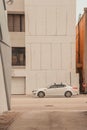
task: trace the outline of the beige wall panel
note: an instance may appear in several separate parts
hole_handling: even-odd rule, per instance
[[[51,45],[49,44],[42,44],[41,47],[41,68],[44,69],[50,69],[51,67]]]
[[[28,6],[42,6],[40,5],[45,6],[47,5],[54,6],[56,5],[56,0],[48,0],[50,1],[44,0],[25,0],[25,5]]]
[[[11,87],[10,89],[11,85],[11,48],[5,45],[1,45],[1,47],[3,62],[4,72],[6,84],[7,89],[9,98],[9,103],[10,101],[10,93]],[[3,76],[3,78],[4,78],[4,77]]]
[[[61,57],[62,59],[61,54],[61,44],[52,44],[52,69],[61,69]]]
[[[71,45],[66,43],[64,44],[62,44],[62,69],[69,70],[67,71],[71,70]]]
[[[25,77],[26,75],[26,70],[25,69],[21,69],[21,67],[17,67],[17,69],[15,66],[15,69],[12,69],[12,77]],[[14,67],[13,66],[13,68],[14,68]]]
[[[28,6],[42,6],[40,5],[44,6],[48,5],[46,6],[54,6],[61,5],[61,4],[65,6],[66,5],[71,5],[75,3],[76,1],[77,0],[70,1],[72,0],[65,0],[67,1],[63,0],[25,0],[25,5]]]
[[[13,11],[19,12],[17,11],[23,12],[24,10],[24,0],[14,0],[13,4],[8,5],[7,3],[6,7],[7,5],[7,10],[13,12],[11,11],[15,12]]]
[[[30,70],[31,68],[31,49],[30,44],[27,43],[26,46],[26,70]]]
[[[46,87],[47,83],[46,85],[46,72],[44,71],[37,71],[37,77],[36,75],[37,83],[37,88],[42,88]]]
[[[57,83],[62,83],[60,82],[67,83],[69,86],[71,81],[71,86],[72,84],[72,72],[64,70],[58,70],[57,73]],[[78,80],[78,75],[74,73],[75,75],[75,77],[76,75]],[[73,81],[74,81],[74,80],[73,79]]]
[[[0,62],[0,85],[1,83],[0,88],[0,112],[8,111],[7,100],[5,88],[6,86],[8,96],[9,108],[10,106],[10,94],[11,78],[11,56],[10,51],[11,53],[10,44],[9,35],[8,31],[7,20],[7,12],[5,9],[4,11],[3,0],[0,0],[0,21],[2,36],[2,40],[8,44],[6,45],[10,45],[9,46],[3,45],[4,44],[0,43],[1,44],[0,49],[1,47]],[[1,55],[2,54],[3,63],[2,64]],[[5,77],[5,82],[4,80]]]
[[[37,86],[37,75],[35,71],[29,71],[28,73],[27,71],[26,83],[27,87],[26,88],[26,94],[31,94],[33,89],[39,88]]]
[[[47,82],[47,87],[57,82],[57,75],[56,71],[47,71],[46,73],[47,77],[46,75],[47,79],[46,80]]]
[[[7,20],[6,15],[7,17],[7,12],[4,12],[3,7],[2,9],[3,5],[1,4],[2,2],[1,0],[0,7],[0,21],[2,32],[4,42],[6,42],[10,47],[9,36],[7,22]]]
[[[57,83],[62,83],[60,82],[65,83],[66,81],[66,72],[61,70],[60,70],[58,71],[57,72]]]
[[[2,111],[7,111],[7,103],[5,90],[5,86],[3,77],[3,73],[2,69],[3,71],[2,67],[1,58],[1,54],[0,57],[0,113],[4,112]]]
[[[76,11],[73,5],[71,5],[71,6],[67,8],[68,15],[67,16],[67,35],[75,35],[75,31],[76,21],[76,14],[75,16],[76,12]]]
[[[50,43],[55,43],[53,44],[60,43],[64,43],[62,42],[66,43],[64,42],[69,43],[75,43],[75,36],[67,36],[69,35],[63,36],[28,36],[30,35],[26,36],[26,42],[29,43],[36,43],[36,44],[41,42],[41,43],[45,44]]]
[[[65,71],[65,84],[66,82],[69,86],[70,84],[71,72],[69,71]]]
[[[11,44],[12,47],[24,47],[25,45],[25,33],[23,32],[10,32],[10,36]]]
[[[46,35],[46,9],[42,7],[38,7],[37,10],[37,18],[36,25],[37,23],[36,27],[37,25],[36,30],[36,34],[39,35]]]
[[[27,6],[25,9],[25,34],[28,35],[29,33],[29,8]]]
[[[71,44],[71,48],[72,48],[71,54],[72,66],[72,70],[76,70],[76,45],[75,44]]]
[[[47,7],[47,17],[46,15],[47,19],[47,35],[56,35],[57,31],[56,30],[57,25],[56,27],[57,22],[56,24],[57,20],[56,22],[56,8],[49,7],[48,9]]]
[[[67,6],[74,5],[76,2],[76,0],[71,0],[73,1],[69,0],[56,0],[56,5],[63,5],[64,7]]]
[[[26,8],[28,9],[26,12],[26,20],[25,18],[26,22],[26,26],[25,24],[26,28],[26,35],[28,32],[28,35],[36,35],[36,20],[37,12],[37,8],[33,7]]]
[[[30,49],[31,53],[31,62],[30,60],[31,64],[31,69],[34,70],[38,70],[39,69],[40,71],[40,44],[31,44],[31,51]]]
[[[66,8],[65,8],[61,6],[62,7],[58,7],[57,10],[57,35],[66,35],[66,33],[67,29],[66,31],[67,25],[67,17]]]
[[[16,77],[14,78],[12,78],[11,92],[11,94],[25,94],[25,78],[22,78],[18,77],[20,78]]]

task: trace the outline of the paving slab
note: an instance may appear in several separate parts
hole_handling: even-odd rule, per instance
[[[67,112],[51,111],[42,111],[36,112],[38,111],[34,111],[30,112],[25,112],[18,118],[13,122],[15,123],[12,123],[8,130],[87,130],[87,112]]]
[[[0,130],[7,130],[7,129],[15,119],[17,117],[18,113],[19,112],[8,111],[3,113],[0,115]]]
[[[21,113],[8,128],[8,130],[87,130],[87,95],[81,95],[70,98],[59,97],[55,98],[35,98],[27,96],[22,96],[23,95],[19,96],[13,96],[11,101],[12,105],[12,110],[16,111]]]

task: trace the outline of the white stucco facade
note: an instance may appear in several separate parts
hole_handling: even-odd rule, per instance
[[[78,75],[76,74],[75,55],[75,27],[76,1],[74,0],[47,0],[25,0],[25,4],[26,26],[25,38],[26,52],[26,67],[27,71],[26,82],[27,90],[26,92],[27,94],[33,89],[47,86],[56,82],[56,83],[65,82],[69,84],[71,83],[73,85],[78,85]]]
[[[16,67],[12,69],[12,77],[18,78],[23,77],[24,77],[26,83],[25,84],[25,94],[30,94],[32,90],[36,88],[45,87],[55,82],[58,83],[62,82],[78,86],[78,91],[79,89],[79,78],[77,73],[76,75],[76,62],[75,57],[76,53],[75,40],[75,36],[76,10],[76,0],[21,0],[22,4],[20,4],[20,11],[25,13],[25,33],[18,33],[18,35],[15,35],[15,31],[10,33],[12,43],[12,46],[24,46],[26,49],[26,65],[24,68]],[[14,7],[13,8],[8,7],[8,11],[13,12],[19,12],[18,7],[14,6],[17,2],[17,0],[15,0],[13,5],[10,5]]]
[[[11,81],[11,60],[10,56],[11,58],[10,44],[9,35],[7,23],[7,13],[4,7],[4,2],[1,0],[0,1],[0,37],[1,35],[0,40],[0,113],[2,113],[2,112],[10,110],[10,91],[11,83],[10,85]]]

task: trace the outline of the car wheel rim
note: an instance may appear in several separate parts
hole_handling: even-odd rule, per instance
[[[71,93],[69,92],[67,92],[66,95],[67,97],[71,97]]]
[[[39,94],[39,97],[43,97],[44,95],[41,91]]]

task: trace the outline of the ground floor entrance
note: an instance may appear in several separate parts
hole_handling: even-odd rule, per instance
[[[25,94],[25,88],[26,86],[25,81],[25,77],[15,77],[13,78],[12,79],[11,92],[11,94]]]

